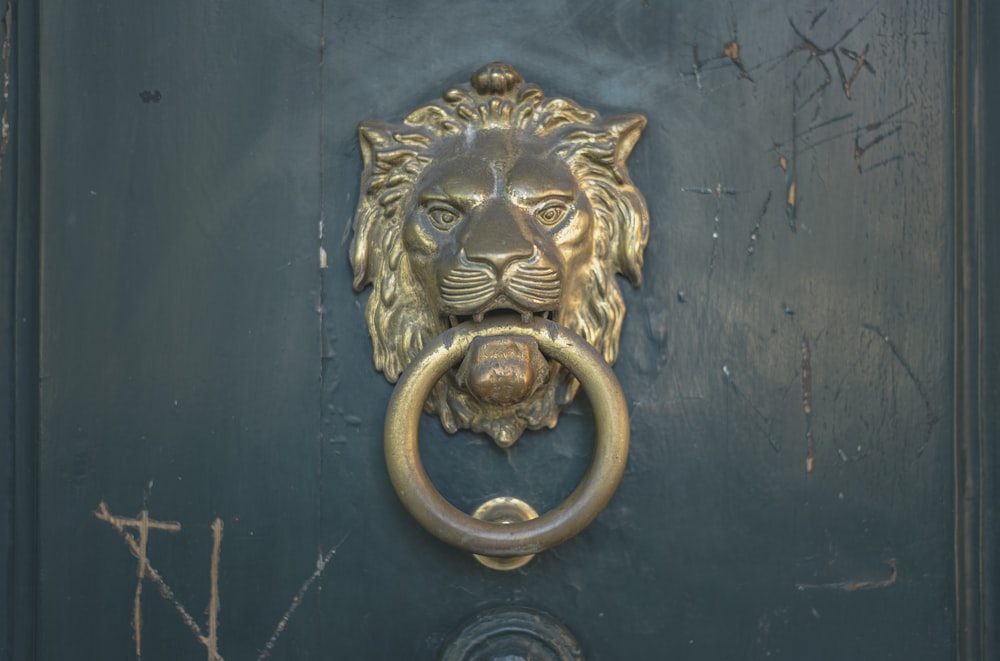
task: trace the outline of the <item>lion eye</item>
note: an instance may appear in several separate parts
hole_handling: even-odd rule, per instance
[[[450,206],[440,205],[436,205],[428,208],[426,212],[432,223],[437,228],[443,230],[449,230],[459,221],[460,215],[458,211]]]
[[[551,203],[536,211],[536,216],[540,222],[547,226],[551,226],[556,224],[564,218],[568,210],[567,205],[560,203]]]

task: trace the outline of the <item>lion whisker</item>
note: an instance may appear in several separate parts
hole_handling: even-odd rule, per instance
[[[528,291],[537,292],[543,294],[549,294],[558,295],[561,289],[560,283],[551,284],[547,283],[534,283],[515,281],[506,283],[506,289],[514,289],[522,291]]]
[[[496,292],[497,288],[492,285],[487,287],[481,287],[473,289],[463,288],[450,288],[442,287],[441,292],[445,298],[478,298],[484,295],[491,296]]]

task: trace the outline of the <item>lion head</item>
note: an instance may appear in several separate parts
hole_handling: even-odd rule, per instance
[[[474,73],[470,84],[446,90],[441,99],[414,110],[400,125],[366,120],[358,127],[364,170],[350,253],[356,291],[373,285],[366,311],[376,367],[393,383],[427,342],[455,324],[501,312],[545,316],[583,336],[611,365],[617,357],[624,306],[616,275],[624,275],[635,287],[640,283],[643,250],[648,238],[648,215],[644,199],[630,179],[625,162],[646,124],[645,118],[635,114],[606,118],[563,98],[546,98],[539,87],[526,84],[511,66],[495,62]],[[555,426],[560,407],[572,401],[579,383],[567,370],[543,357],[532,339],[501,337],[475,342],[462,365],[441,378],[424,409],[438,416],[449,433],[464,428],[486,432],[501,446],[510,446],[525,430]]]

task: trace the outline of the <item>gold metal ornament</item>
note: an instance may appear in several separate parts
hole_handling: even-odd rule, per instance
[[[526,521],[537,518],[538,514],[531,505],[517,498],[508,496],[500,496],[489,500],[478,507],[472,514],[473,518],[484,521],[507,525]],[[500,571],[510,571],[521,568],[527,564],[534,558],[536,554],[508,557],[496,557],[477,554],[473,554],[474,558],[484,566]]]
[[[621,274],[638,287],[649,222],[645,201],[631,180],[625,163],[647,122],[638,114],[606,118],[565,98],[547,98],[508,64],[492,62],[474,73],[469,84],[448,89],[440,99],[415,109],[400,125],[366,120],[359,128],[363,173],[350,253],[356,291],[372,285],[366,313],[376,367],[396,386],[385,419],[385,451],[390,477],[403,504],[424,527],[446,542],[477,555],[484,565],[511,570],[529,561],[532,555],[576,535],[601,512],[617,488],[627,460],[630,427],[624,397],[610,366],[616,359],[625,307],[616,277]],[[459,511],[440,496],[422,467],[416,434],[422,410],[437,415],[449,433],[464,428],[488,434],[501,448],[511,447],[525,430],[556,426],[560,408],[571,402],[581,382],[594,408],[596,435],[593,463],[579,486],[561,505],[538,517],[527,503],[507,497],[485,503],[473,517]]]
[[[629,417],[624,395],[612,370],[600,354],[576,333],[551,321],[534,317],[525,322],[518,316],[499,316],[479,322],[463,323],[432,340],[401,377],[390,400],[385,420],[384,449],[390,478],[403,504],[422,526],[443,541],[472,553],[497,558],[507,558],[531,555],[560,544],[580,532],[595,519],[611,499],[622,477],[627,461],[629,442]],[[594,410],[596,438],[591,466],[573,493],[560,505],[536,518],[507,523],[479,519],[461,512],[442,497],[432,484],[423,466],[419,451],[418,432],[422,404],[443,375],[466,354],[477,338],[506,336],[534,338],[542,350],[580,379]]]
[[[624,306],[616,275],[621,274],[638,287],[649,222],[645,201],[632,182],[625,163],[647,122],[638,113],[606,118],[565,98],[547,98],[538,86],[526,84],[510,64],[491,63],[475,72],[469,84],[451,88],[438,100],[415,109],[399,124],[365,120],[359,127],[363,172],[350,254],[356,291],[372,285],[366,311],[376,367],[393,383],[426,344],[453,326],[504,312],[549,319],[585,338],[612,365],[617,357]],[[426,412],[438,415],[448,433],[464,428],[487,433],[501,448],[513,445],[525,430],[556,426],[560,408],[573,400],[579,382],[563,368],[545,359],[533,340],[485,337],[471,349],[459,369],[445,374],[426,401]]]

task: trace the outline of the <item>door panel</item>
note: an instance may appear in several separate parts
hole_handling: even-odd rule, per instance
[[[224,658],[435,658],[449,633],[477,612],[509,603],[548,611],[574,632],[589,660],[632,658],[945,659],[955,657],[952,444],[954,262],[951,99],[952,6],[944,2],[879,3],[567,2],[508,3],[302,2],[42,4],[42,137],[39,658],[74,658],[83,649],[107,658],[186,659],[216,648]],[[361,294],[353,292],[346,254],[361,173],[356,128],[361,119],[397,120],[493,59],[511,62],[528,81],[608,115],[640,111],[650,122],[629,162],[633,178],[649,203],[652,226],[641,288],[626,291],[627,313],[616,371],[630,406],[633,437],[626,477],[606,511],[582,534],[512,573],[493,572],[430,536],[401,508],[384,470],[381,426],[392,386],[373,368]],[[567,496],[587,468],[592,447],[592,413],[581,395],[552,431],[530,432],[509,452],[472,433],[445,434],[436,418],[421,422],[423,460],[441,493],[466,512],[495,495],[514,495],[545,511]],[[131,545],[142,545],[141,511],[160,524],[148,530],[142,582]]]
[[[319,532],[313,522],[320,490],[315,461],[319,427],[316,227],[319,201],[319,104],[299,103],[319,93],[315,52],[318,15],[274,12],[266,27],[236,4],[46,3],[42,16],[43,170],[40,511],[41,580],[40,629],[72,633],[40,637],[40,658],[76,658],[80,648],[103,658],[125,659],[135,654],[132,624],[137,562],[119,534],[92,514],[103,501],[114,515],[134,517],[145,507],[153,519],[179,521],[181,532],[151,531],[147,558],[203,630],[210,593],[211,522],[218,516],[225,524],[219,584],[224,586],[231,571],[247,589],[232,593],[222,587],[223,656],[253,657],[314,562]],[[203,649],[153,582],[147,582],[141,599],[143,658],[195,658]],[[314,628],[289,630],[285,654],[312,647]]]

